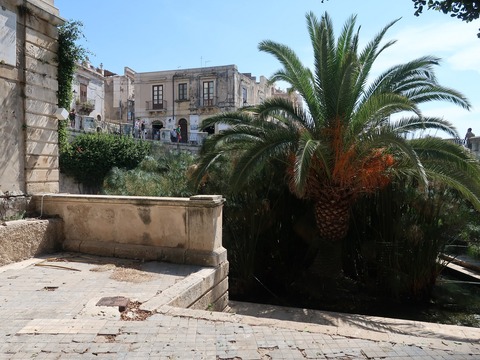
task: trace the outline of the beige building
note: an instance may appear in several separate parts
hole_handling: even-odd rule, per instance
[[[233,111],[245,106],[258,104],[273,94],[274,89],[263,75],[258,82],[251,74],[239,72],[236,65],[220,66],[177,70],[136,73],[135,78],[135,117],[138,126],[142,121],[146,125],[147,138],[170,142],[170,130],[179,125],[181,129],[181,142],[199,143],[208,132],[214,132],[222,129],[202,129],[201,123],[204,119],[220,112]]]
[[[134,93],[134,83],[135,71],[125,66],[123,75],[117,75],[106,70],[104,71],[105,81],[105,121],[122,124],[122,131],[126,128],[128,129],[132,126],[125,127],[125,124],[129,125],[133,125],[134,117],[134,102],[135,98]]]
[[[4,218],[19,212],[30,194],[42,192],[58,192],[59,186],[57,118],[57,64],[56,60],[58,32],[57,26],[63,23],[53,0],[0,0],[0,143],[2,148],[0,154],[0,217]]]

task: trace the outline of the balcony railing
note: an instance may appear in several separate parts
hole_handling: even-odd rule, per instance
[[[84,101],[77,100],[75,105],[77,113],[81,115],[89,115],[95,108],[95,102],[94,100],[90,100]]]
[[[202,105],[200,106],[207,107],[211,107],[215,105],[214,99],[201,99]]]
[[[146,110],[149,111],[166,111],[167,107],[167,101],[165,100],[161,100],[163,101],[156,102],[150,101],[146,101]]]

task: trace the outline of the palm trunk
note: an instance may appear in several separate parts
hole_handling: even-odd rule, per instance
[[[349,228],[350,212],[350,196],[338,196],[338,193],[330,193],[329,196],[324,196],[324,198],[314,204],[316,221],[320,237],[319,248],[316,256],[310,268],[310,272],[317,276],[331,278],[335,278],[341,275],[342,269],[342,241],[346,236]],[[336,195],[334,198],[330,195]]]

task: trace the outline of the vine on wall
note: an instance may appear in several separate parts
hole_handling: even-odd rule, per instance
[[[59,27],[57,60],[58,62],[58,73],[57,77],[58,83],[58,88],[57,95],[59,107],[68,109],[72,100],[72,85],[76,68],[76,64],[86,59],[89,52],[82,46],[77,44],[78,40],[84,37],[82,30],[83,25],[82,22],[70,20]],[[60,153],[65,150],[68,145],[67,136],[67,120],[63,120],[58,122],[58,133],[59,149]]]

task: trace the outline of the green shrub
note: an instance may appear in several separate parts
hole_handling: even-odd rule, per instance
[[[480,259],[480,245],[478,244],[473,244],[473,243],[468,245],[467,252],[468,255],[475,259]]]
[[[195,194],[188,182],[188,174],[190,167],[194,164],[195,158],[192,154],[184,152],[167,152],[161,155],[158,161],[151,157],[147,157],[134,169],[129,170],[114,168],[105,179],[103,186],[103,190],[106,194],[113,195],[148,196],[166,196],[187,197]]]
[[[67,175],[73,177],[77,182],[81,183],[88,192],[99,192],[105,177],[113,167],[129,169],[135,168],[145,156],[149,154],[150,146],[149,142],[139,141],[129,137],[107,134],[96,133],[94,134],[83,134],[75,138],[60,155],[60,170]]]

